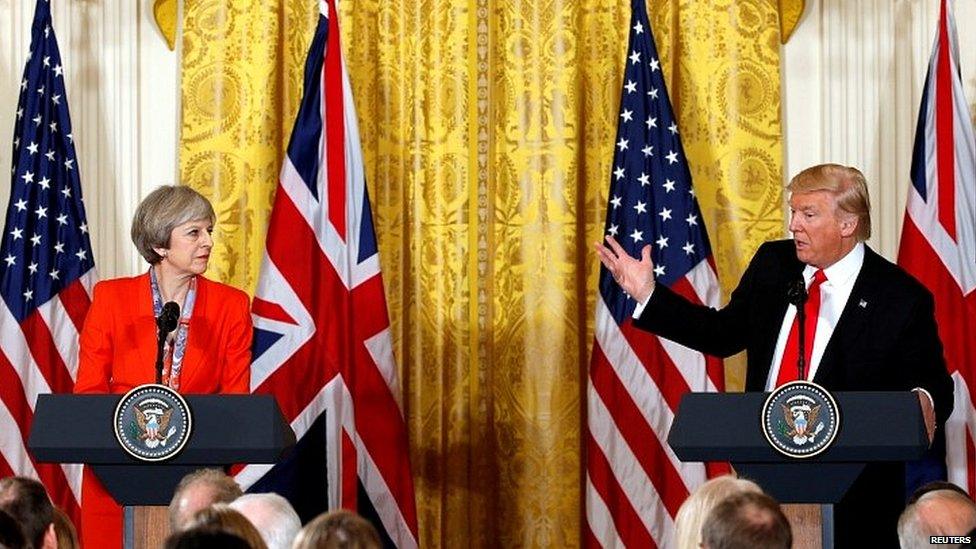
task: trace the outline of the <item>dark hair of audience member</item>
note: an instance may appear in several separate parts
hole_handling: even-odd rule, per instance
[[[4,511],[0,509],[0,546],[9,549],[24,549],[28,547],[25,536],[20,526],[14,518]]]
[[[953,483],[945,481],[931,481],[917,488],[912,494],[906,503],[906,507],[917,502],[920,497],[925,494],[933,491],[942,490],[949,490],[954,491],[964,496],[969,497],[965,490]]]
[[[790,526],[778,503],[768,495],[748,492],[728,497],[716,506],[705,520],[702,527],[702,546],[711,549],[790,549],[792,545],[792,535]]]
[[[24,477],[7,477],[0,480],[0,510],[6,511],[13,519],[19,523],[28,542],[35,547],[41,547],[47,530],[53,521],[53,507],[44,487],[39,481]]]
[[[293,549],[380,549],[382,545],[378,533],[371,523],[357,514],[347,510],[341,509],[328,512],[318,516],[306,525],[299,533],[294,542]]]
[[[247,541],[238,536],[228,532],[214,529],[209,527],[193,527],[170,535],[165,542],[165,549],[252,549]]]
[[[57,507],[54,507],[54,523],[58,549],[80,549],[80,545],[75,527],[66,513]]]
[[[268,549],[257,529],[243,514],[224,503],[216,503],[197,512],[188,524],[188,528],[204,528],[226,532],[241,538],[253,549]]]

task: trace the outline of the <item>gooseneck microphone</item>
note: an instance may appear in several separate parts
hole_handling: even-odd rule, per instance
[[[176,329],[180,316],[180,306],[176,302],[170,301],[163,305],[160,315],[156,320],[156,324],[158,329],[157,338],[157,352],[155,368],[156,374],[156,384],[162,383],[162,372],[163,368],[164,346],[167,336],[171,332]]]
[[[805,310],[805,304],[808,298],[808,294],[804,278],[802,276],[788,285],[787,295],[788,302],[794,305],[797,310],[798,334],[798,353],[797,364],[798,380],[805,380],[805,360],[805,323],[806,319]]]

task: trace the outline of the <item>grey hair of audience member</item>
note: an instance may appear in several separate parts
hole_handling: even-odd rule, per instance
[[[707,517],[702,526],[703,548],[712,549],[790,549],[792,545],[792,533],[790,525],[776,500],[765,494],[748,492],[731,496],[720,502]]]
[[[229,476],[222,470],[213,468],[203,468],[190,473],[183,477],[176,488],[168,509],[171,531],[175,532],[184,528],[196,512],[214,503],[229,503],[242,495],[242,490],[233,478]]]
[[[898,521],[897,530],[900,544],[903,549],[930,547],[930,536],[965,536],[976,527],[976,505],[969,497],[951,489],[942,489],[927,492],[920,496],[916,502],[906,507]]]
[[[290,549],[295,538],[302,527],[301,521],[299,516],[287,499],[275,493],[258,493],[256,494],[245,494],[230,503],[230,507],[238,511],[243,515],[256,527],[269,549]]]

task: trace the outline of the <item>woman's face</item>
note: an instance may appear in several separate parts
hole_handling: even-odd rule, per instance
[[[178,274],[193,275],[199,275],[206,271],[213,242],[211,234],[213,230],[213,224],[207,219],[186,222],[175,227],[171,232],[168,249],[156,250],[163,256],[162,263],[167,265]]]

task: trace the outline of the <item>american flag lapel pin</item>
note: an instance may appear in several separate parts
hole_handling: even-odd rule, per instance
[[[862,299],[860,299],[858,305],[861,308],[865,310],[868,304],[866,300]]]

